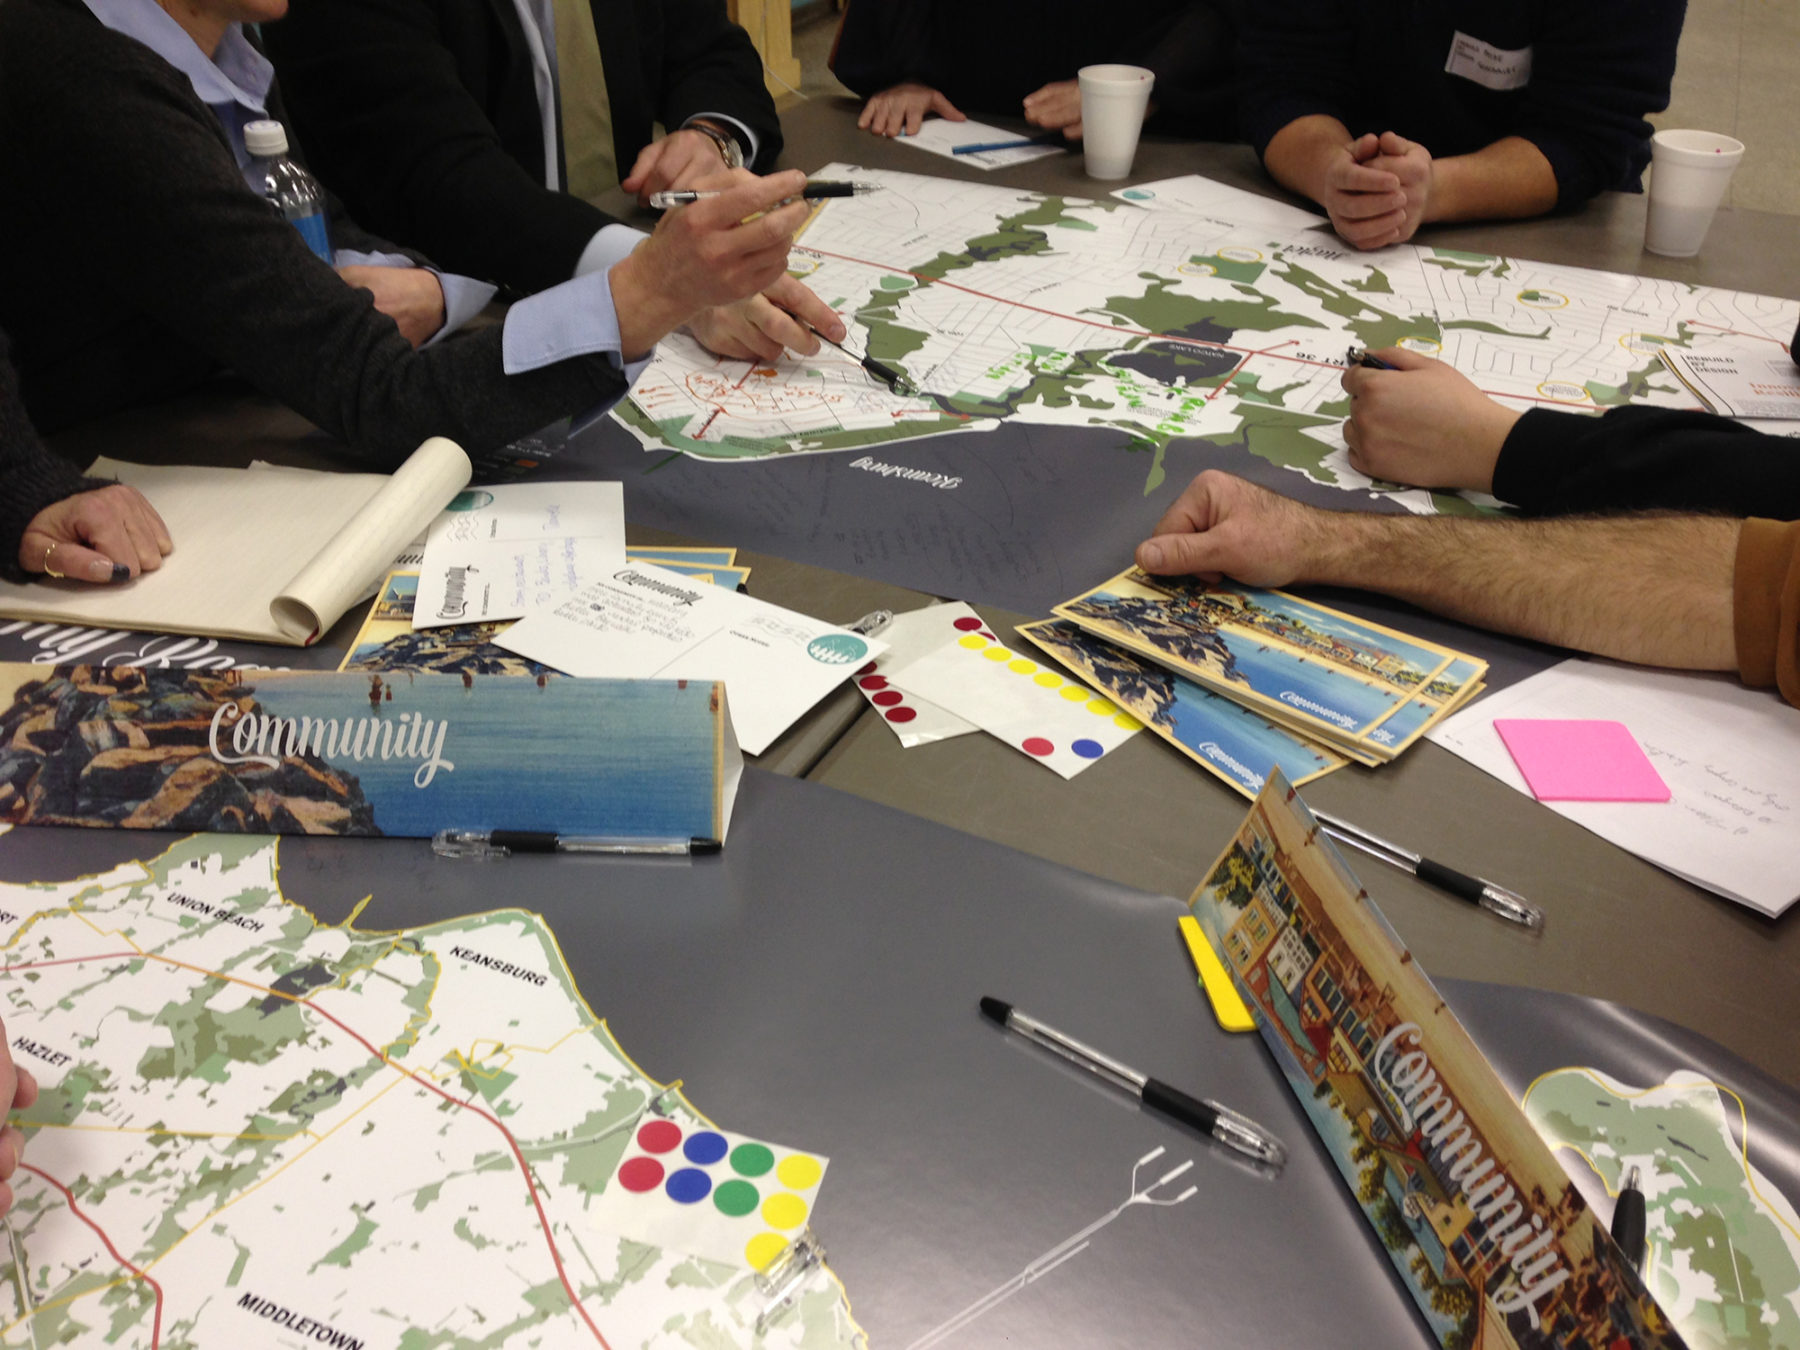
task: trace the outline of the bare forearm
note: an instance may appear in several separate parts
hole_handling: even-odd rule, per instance
[[[1732,519],[1661,515],[1528,521],[1502,521],[1333,514],[1325,518],[1307,546],[1300,580],[1378,591],[1480,627],[1632,662],[1688,669],[1734,670],[1738,667],[1733,632],[1733,572],[1740,522]]]
[[[1317,201],[1322,199],[1326,191],[1326,168],[1332,154],[1343,149],[1353,139],[1344,124],[1336,118],[1325,114],[1315,114],[1299,118],[1285,126],[1271,139],[1264,153],[1265,167],[1278,182],[1293,191]]]
[[[1558,201],[1558,185],[1550,163],[1536,145],[1520,137],[1507,137],[1473,153],[1434,160],[1431,191],[1424,215],[1425,221],[1447,221],[1536,217],[1553,209]]]

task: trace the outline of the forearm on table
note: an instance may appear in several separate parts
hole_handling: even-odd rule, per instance
[[[1737,670],[1733,625],[1734,564],[1741,522],[1735,519],[1665,515],[1563,518],[1539,521],[1499,521],[1334,514],[1310,543],[1302,580],[1380,592],[1479,627],[1635,663],[1703,670]]]
[[[1295,119],[1275,134],[1264,151],[1264,163],[1270,174],[1284,186],[1316,201],[1323,197],[1327,188],[1325,176],[1330,157],[1354,140],[1348,129],[1337,117],[1325,114],[1312,114]]]
[[[1427,222],[1531,217],[1547,213],[1558,204],[1558,183],[1550,162],[1534,143],[1519,136],[1506,137],[1472,153],[1433,160],[1431,190],[1423,218]]]

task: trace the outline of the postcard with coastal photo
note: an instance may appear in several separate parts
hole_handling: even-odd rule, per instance
[[[1069,621],[1053,620],[1021,625],[1017,631],[1190,758],[1247,797],[1256,797],[1271,765],[1280,770],[1292,783],[1305,784],[1348,763],[1344,757],[1180,676],[1091,636]]]
[[[494,636],[511,626],[508,620],[420,630],[412,628],[411,617],[418,573],[397,569],[385,578],[366,619],[339,666],[340,671],[435,673],[465,676],[502,674],[532,676],[541,682],[554,675],[547,667],[493,644]]]
[[[1640,1277],[1289,783],[1273,773],[1239,831],[1188,903],[1256,1018],[1260,1035],[1420,1313],[1443,1350],[1501,1347],[1565,1350],[1628,1346],[1641,1350],[1677,1350],[1686,1344],[1650,1296]]]
[[[1280,723],[1368,762],[1387,762],[1419,737],[1423,724],[1384,738],[1373,734],[1467,656],[1284,593],[1236,586],[1153,582],[1134,568],[1052,611],[1098,637],[1167,667]]]

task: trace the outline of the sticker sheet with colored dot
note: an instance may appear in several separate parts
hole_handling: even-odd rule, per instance
[[[879,633],[880,640],[888,644],[888,652],[858,671],[855,682],[870,704],[906,749],[980,730],[976,725],[908,692],[895,681],[908,665],[944,646],[971,638],[982,646],[992,645],[994,636],[981,618],[966,604],[956,603],[930,606],[896,615],[891,624]]]
[[[885,683],[975,725],[1068,779],[1090,766],[1141,729],[1139,723],[1110,701],[1038,659],[1007,647],[970,612],[968,625],[955,627],[955,637],[886,675]],[[942,605],[924,613],[967,608]]]
[[[610,1183],[591,1208],[596,1228],[619,1236],[741,1267],[761,1269],[808,1224],[828,1160],[820,1156],[686,1121],[648,1115],[637,1124]]]

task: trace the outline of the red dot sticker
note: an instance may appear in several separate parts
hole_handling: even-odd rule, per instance
[[[661,1154],[670,1152],[681,1142],[682,1130],[675,1122],[659,1119],[646,1122],[637,1133],[637,1144],[648,1153]]]
[[[982,626],[982,620],[973,616],[964,616],[956,619],[953,626],[959,631],[968,632],[980,630]]]
[[[888,682],[885,677],[878,675],[867,675],[859,680],[860,687],[866,690],[879,690],[887,688]]]
[[[1041,757],[1048,756],[1054,752],[1056,746],[1050,741],[1040,737],[1031,737],[1023,741],[1021,748],[1027,753]]]
[[[858,677],[867,676],[874,672],[877,663],[872,660],[855,673]]]
[[[905,723],[914,720],[917,715],[916,709],[904,706],[889,708],[884,714],[888,721],[895,723]]]
[[[629,1160],[620,1167],[617,1180],[627,1190],[634,1193],[647,1193],[657,1188],[662,1182],[664,1171],[662,1164],[653,1158],[639,1156]]]
[[[878,707],[890,707],[902,703],[905,696],[898,690],[886,690],[873,695],[871,701]]]

